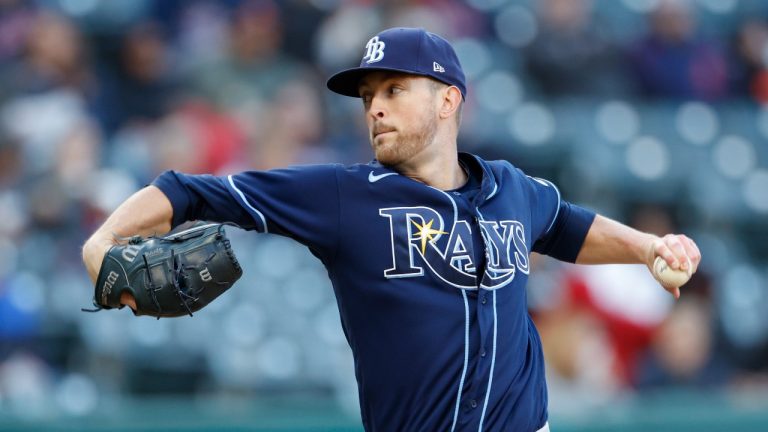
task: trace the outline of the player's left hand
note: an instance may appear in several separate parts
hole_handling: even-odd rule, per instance
[[[672,270],[689,271],[691,275],[695,273],[701,260],[701,254],[698,247],[694,241],[685,235],[679,234],[667,234],[665,236],[652,240],[646,264],[653,274],[653,262],[657,256],[661,256]],[[673,295],[676,299],[680,297],[680,289],[676,286],[668,286],[661,284],[665,289]]]
[[[225,232],[223,224],[198,222],[191,228],[159,237],[155,236],[144,238],[137,236],[131,237],[128,242],[115,245],[108,250],[102,262],[94,292],[94,309],[85,309],[92,312],[103,309],[121,308],[128,304],[136,315],[148,315],[156,317],[177,317],[198,311],[230,288],[242,276],[242,270],[235,256]]]

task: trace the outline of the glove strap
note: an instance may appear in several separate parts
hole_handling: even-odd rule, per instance
[[[98,312],[104,309],[104,308],[94,302],[94,304],[95,308],[91,309],[87,308],[81,308],[81,311],[84,312],[89,312],[91,313]]]

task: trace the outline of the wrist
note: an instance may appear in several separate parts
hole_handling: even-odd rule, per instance
[[[102,236],[96,233],[83,245],[82,252],[82,258],[88,273],[93,283],[95,283],[105,255],[114,244],[114,242],[111,237]]]
[[[655,244],[661,239],[657,236],[652,234],[644,233],[642,237],[635,248],[634,248],[638,262],[645,264],[650,268],[655,257]]]

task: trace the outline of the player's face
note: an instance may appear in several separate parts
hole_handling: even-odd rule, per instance
[[[437,112],[437,97],[430,78],[399,73],[383,72],[371,72],[361,82],[360,93],[364,106],[370,141],[377,160],[384,165],[396,166],[409,161],[433,142],[437,132],[438,119]]]

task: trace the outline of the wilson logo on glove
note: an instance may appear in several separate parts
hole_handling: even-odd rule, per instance
[[[107,303],[107,299],[110,294],[112,290],[113,286],[119,277],[119,275],[114,271],[110,271],[110,272],[105,281],[102,288],[101,302],[105,304]]]

